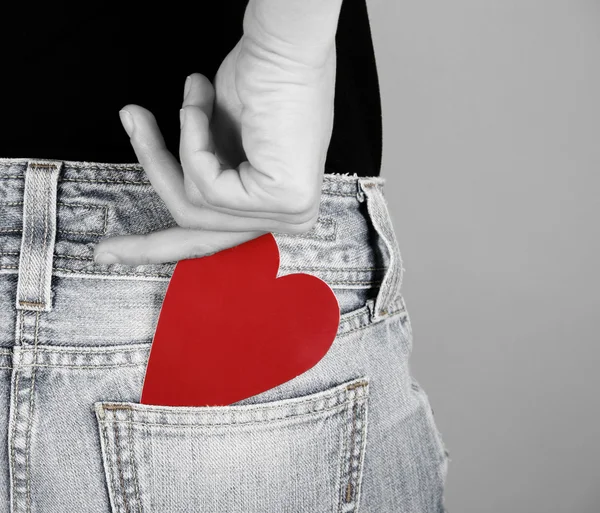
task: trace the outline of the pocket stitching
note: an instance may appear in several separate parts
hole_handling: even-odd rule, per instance
[[[101,401],[94,403],[101,422],[129,422],[117,416],[119,411],[127,411],[131,423],[136,424],[168,426],[209,426],[258,423],[307,415],[342,407],[353,401],[357,395],[359,399],[368,395],[369,376],[363,376],[327,391],[309,395],[306,399],[294,398],[249,405],[235,405],[198,407],[178,406],[164,407],[137,403],[113,401]],[[226,416],[233,416],[233,420],[225,422],[215,422],[210,419]],[[161,414],[164,420],[160,422],[149,422],[145,420]],[[187,423],[180,423],[168,421],[178,418],[186,418],[187,415],[191,420]],[[303,406],[312,403],[309,411],[300,411]],[[107,410],[113,412],[109,420],[105,420]],[[236,416],[248,416],[247,420],[236,420]],[[260,413],[272,415],[265,418],[257,418]],[[336,401],[330,407],[326,403],[333,400]],[[130,416],[136,414],[140,418],[134,419]],[[287,414],[281,410],[290,410]]]
[[[130,422],[128,432],[129,437],[130,453],[130,464],[132,468],[133,472],[133,478],[136,496],[137,502],[137,506],[140,512],[143,513],[143,506],[141,500],[141,495],[140,495],[138,478],[137,469],[137,465],[134,460],[134,453],[135,447],[133,438],[132,434],[133,430]],[[128,413],[131,415],[131,412]]]
[[[118,511],[117,500],[117,492],[118,488],[116,482],[116,478],[114,470],[115,466],[121,469],[121,465],[119,463],[113,464],[112,459],[112,453],[117,453],[117,458],[120,451],[109,451],[108,428],[108,423],[101,422],[99,426],[102,438],[104,442],[102,449],[103,459],[103,464],[107,473],[111,476],[108,483],[109,499],[111,503],[111,510]]]
[[[366,421],[368,398],[369,376],[363,376],[346,383],[343,389],[334,394],[312,397],[296,404],[313,403],[322,403],[324,407],[303,413],[293,413],[283,417],[246,422],[242,424],[267,422],[273,420],[282,420],[324,413],[334,410],[346,410],[352,417],[351,422],[345,422],[339,435],[342,446],[346,452],[339,454],[341,470],[338,474],[338,513],[353,503],[352,510],[343,511],[357,511],[362,477],[367,426]],[[134,409],[130,404],[114,402],[96,403],[97,418],[106,447],[105,454],[113,490],[111,494],[114,498],[113,505],[115,513],[123,511],[121,506],[128,512],[143,510],[138,479],[138,471],[134,456],[133,424],[138,424],[140,428],[147,430],[149,425],[155,424],[131,420]],[[121,504],[115,504],[118,487],[116,480],[115,467],[122,473],[127,463],[120,456],[123,450],[129,450],[129,462],[133,472],[135,495],[131,494],[131,488],[121,478]],[[163,428],[172,426],[189,428],[219,426],[225,423],[216,424],[157,424]],[[121,428],[117,425],[127,423],[129,449],[122,445],[126,438],[121,439],[117,433]],[[115,438],[111,447],[107,427],[111,422],[115,430]],[[102,409],[109,405],[108,411],[116,412],[106,420]],[[333,399],[344,401],[328,407],[327,401]],[[261,407],[268,410],[269,402],[251,406]],[[115,414],[119,411],[128,417],[119,419]],[[282,405],[269,409],[276,411],[287,406]]]
[[[365,398],[362,396],[358,398],[351,398],[341,403],[338,403],[332,406],[315,409],[302,413],[292,413],[284,416],[262,419],[254,419],[238,422],[240,421],[216,422],[211,421],[204,423],[171,423],[149,422],[138,420],[125,420],[114,417],[108,420],[99,420],[102,424],[121,423],[125,423],[133,426],[137,425],[142,426],[159,426],[162,428],[176,427],[201,428],[209,429],[213,427],[228,425],[236,425],[259,424],[268,422],[273,423],[276,421],[284,421],[291,418],[298,418],[306,416],[313,416],[333,410],[342,410],[349,404],[353,403],[364,402]],[[273,410],[279,409],[285,407],[274,407]],[[128,408],[123,409],[128,411]]]
[[[125,511],[129,512],[130,511],[125,485],[123,473],[124,467],[122,460],[120,456],[122,452],[120,448],[121,444],[119,440],[118,427],[116,422],[113,427],[114,435],[114,442],[117,461],[116,465],[119,472],[119,479],[121,487],[122,498],[123,504]]]
[[[342,512],[342,506],[344,506],[344,511],[357,511],[359,506],[365,448],[367,427],[366,419],[368,408],[368,396],[361,399],[357,399],[352,406],[352,419],[349,448],[349,457],[346,457],[347,452],[342,460],[347,467],[346,476],[347,481],[344,487],[340,489],[338,513]],[[361,429],[357,424],[357,419],[362,420]],[[346,510],[349,504],[353,504],[352,510]],[[346,435],[345,440],[349,439]]]

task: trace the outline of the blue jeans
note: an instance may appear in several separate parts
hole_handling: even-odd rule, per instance
[[[301,235],[274,234],[280,250],[280,276],[292,273],[310,273],[329,283],[339,300],[341,315],[338,332],[330,350],[313,368],[274,388],[231,405],[207,407],[164,407],[139,403],[150,347],[164,296],[176,262],[135,266],[95,264],[92,257],[95,244],[104,237],[122,234],[147,233],[177,225],[139,165],[0,158],[0,463],[0,510],[12,513],[170,513],[187,512],[236,513],[441,513],[448,458],[427,397],[408,369],[413,330],[400,288],[403,274],[401,257],[384,194],[384,178],[325,174],[319,218],[313,229]]]

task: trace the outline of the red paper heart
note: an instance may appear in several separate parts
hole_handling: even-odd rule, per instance
[[[279,248],[271,232],[236,246],[202,258],[180,260],[176,265],[163,302],[151,348],[140,403],[175,406],[206,406],[227,405],[260,393],[292,379],[316,365],[327,352],[335,339],[340,319],[340,311],[337,298],[327,283],[313,275],[298,273],[276,278],[279,267]]]

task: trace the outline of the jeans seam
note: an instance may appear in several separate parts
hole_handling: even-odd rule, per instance
[[[117,466],[119,473],[119,477],[121,488],[121,493],[125,510],[128,513],[130,512],[126,491],[124,480],[123,471],[123,464],[120,455],[121,452],[118,432],[119,428],[118,424],[115,422],[113,425],[113,429],[115,440],[115,446],[117,461]]]
[[[105,466],[109,475],[109,479],[112,483],[112,488],[113,492],[110,491],[111,486],[109,486],[109,502],[111,499],[111,495],[115,501],[115,513],[118,513],[118,504],[116,504],[117,484],[113,466],[111,461],[111,456],[110,443],[108,435],[108,423],[103,422],[99,422],[99,426],[102,438],[104,439],[104,442],[106,458]]]
[[[18,409],[18,397],[20,374],[20,364],[16,374],[15,393],[12,402],[14,406],[13,417],[13,422],[11,440],[12,477],[11,490],[12,490],[13,506],[16,512],[16,507],[17,503],[15,495],[16,495],[16,463],[15,450],[16,426],[19,420]],[[24,311],[21,309],[20,314],[21,325],[20,330],[20,335],[21,349],[23,346],[23,333]]]
[[[39,328],[39,318],[40,312],[36,310],[36,317],[35,338],[33,364],[32,372],[28,424],[27,434],[25,447],[26,455],[26,480],[27,502],[27,507],[26,509],[27,513],[31,512],[31,479],[30,456],[31,433],[33,421],[33,414],[35,399],[35,385],[36,369],[35,363],[37,359],[38,330]]]
[[[143,513],[141,499],[138,484],[137,470],[137,466],[135,462],[134,453],[134,443],[132,433],[133,430],[131,422],[128,427],[129,441],[130,449],[129,447],[130,457],[130,464],[132,468],[133,474],[134,487],[137,501],[137,510]],[[129,409],[128,415],[131,421],[132,417],[132,413]]]
[[[288,404],[273,406],[266,403],[260,403],[252,405],[243,411],[250,413],[266,410],[273,412],[293,408],[294,410],[277,417],[265,419],[252,418],[246,421],[222,422],[192,423],[156,422],[146,422],[147,413],[162,413],[166,415],[184,416],[195,415],[191,412],[185,412],[169,409],[152,407],[152,411],[140,411],[139,407],[152,406],[136,403],[136,410],[145,418],[141,420],[126,420],[120,419],[113,415],[110,420],[98,420],[103,423],[124,423],[141,426],[155,425],[165,427],[208,428],[223,425],[250,425],[302,417],[331,411],[347,409],[347,405],[365,399],[368,382],[363,380],[334,394],[321,398],[310,398],[303,401],[295,401],[292,405]],[[110,411],[128,411],[128,419],[130,418],[134,409],[131,404],[107,401],[102,403],[102,409]],[[329,400],[337,397],[337,403],[330,406],[325,405],[317,409],[314,405],[320,402]],[[313,403],[312,407],[308,412],[296,413],[298,405]],[[363,395],[359,396],[355,393],[349,394],[350,390],[358,388],[363,389]],[[218,414],[221,409],[206,414]]]

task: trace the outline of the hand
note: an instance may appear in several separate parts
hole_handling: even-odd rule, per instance
[[[118,258],[111,261],[131,265],[169,262],[208,255],[242,243],[268,232],[295,234],[307,232],[318,217],[325,162],[333,125],[336,59],[335,38],[341,0],[250,0],[243,20],[244,34],[222,63],[215,77],[215,86],[203,75],[195,73],[190,76],[180,114],[182,123],[179,152],[181,165],[167,149],[153,114],[143,107],[131,104],[123,108],[132,120],[121,118],[137,157],[155,189],[165,203],[178,226],[148,234],[105,238],[95,246],[94,256],[107,252]]]

